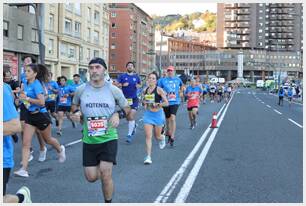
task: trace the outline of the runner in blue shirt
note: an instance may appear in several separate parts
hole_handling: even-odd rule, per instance
[[[6,187],[9,180],[11,170],[14,166],[14,149],[11,136],[14,133],[21,131],[21,124],[19,120],[18,114],[14,104],[14,97],[11,89],[8,84],[4,84],[3,87],[3,145],[3,203],[31,203],[30,191],[28,187],[23,186],[17,191],[16,195],[10,194],[6,194]]]
[[[279,100],[278,104],[283,106],[283,100],[285,92],[282,85],[281,87],[280,85],[280,88],[278,92]]]
[[[56,111],[56,100],[59,87],[57,83],[58,82],[56,82],[52,80],[52,75],[54,75],[50,72],[49,71],[48,82],[45,83],[45,86],[48,91],[48,95],[46,100],[45,103],[45,104],[47,111],[49,111],[51,115],[56,121],[56,126],[58,126],[58,124],[57,115],[55,109]]]
[[[169,106],[165,107],[164,106],[164,110],[166,118],[167,127],[166,136],[168,136],[168,144],[169,142],[172,147],[174,142],[175,137],[176,125],[176,114],[180,104],[180,92],[182,92],[183,84],[183,83],[180,78],[178,78],[175,74],[175,69],[172,65],[167,68],[167,77],[161,78],[162,79],[158,82],[158,86],[162,88],[166,93],[169,104]]]
[[[59,144],[58,140],[51,136],[51,120],[49,115],[45,107],[45,90],[42,85],[48,80],[48,69],[44,65],[40,64],[31,64],[26,66],[26,71],[27,83],[24,84],[24,89],[19,97],[22,102],[23,100],[27,110],[27,116],[25,121],[23,141],[22,152],[22,167],[18,170],[13,173],[23,177],[29,177],[27,169],[28,169],[28,160],[30,153],[30,148],[33,134],[34,134],[36,129],[38,129],[45,142],[53,146],[53,147],[58,153],[59,162],[64,162],[66,158],[65,155],[65,147]]]
[[[209,85],[207,83],[203,83],[205,84],[202,84],[203,92],[202,98],[203,104],[206,104],[206,99],[205,99],[209,89]]]
[[[80,75],[78,74],[74,74],[73,77],[73,83],[71,84],[71,88],[72,87],[75,92],[76,90],[79,86],[80,86],[84,84],[85,83],[81,82]]]
[[[289,106],[291,106],[293,95],[293,89],[291,85],[288,89],[288,95],[287,93],[288,96]]]
[[[64,119],[64,114],[66,114],[67,118],[72,122],[73,127],[75,127],[75,126],[69,115],[71,109],[72,97],[74,94],[74,89],[71,85],[67,85],[66,82],[67,82],[67,78],[65,76],[61,76],[60,79],[60,83],[58,93],[57,112],[58,124],[57,131],[57,135],[61,136],[62,134],[62,126]]]
[[[127,70],[127,73],[125,73],[119,76],[117,80],[118,82],[118,86],[121,87],[124,95],[127,99],[129,104],[131,108],[131,112],[127,115],[128,125],[128,134],[126,137],[126,142],[131,143],[132,141],[133,135],[135,134],[137,125],[135,122],[135,118],[136,114],[138,108],[139,100],[137,96],[137,88],[141,88],[141,81],[139,76],[135,72],[135,66],[133,62],[127,62],[126,66]]]

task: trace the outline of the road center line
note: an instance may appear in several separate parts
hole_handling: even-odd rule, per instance
[[[187,158],[185,159],[183,163],[173,176],[171,178],[167,184],[163,189],[159,195],[154,202],[155,203],[165,203],[168,199],[172,193],[175,188],[177,184],[183,176],[184,173],[193,159],[196,154],[205,140],[207,136],[211,129],[210,127],[211,125],[210,123],[207,128],[193,149],[189,154]],[[217,115],[217,119],[221,114],[224,107],[225,109],[225,103],[220,110]],[[234,95],[233,94],[230,100],[232,99]]]
[[[184,184],[176,198],[174,202],[177,203],[184,203],[186,200],[197,177],[198,174],[203,164],[205,159],[212,144],[216,135],[223,120],[226,112],[230,103],[231,99],[227,105],[219,120],[217,126],[219,127],[215,129],[214,129],[209,138],[203,149],[196,162],[194,166],[188,176]]]
[[[271,106],[269,105],[265,105],[269,108],[271,108]]]
[[[275,109],[274,110],[275,112],[281,115],[282,113]]]
[[[301,128],[302,128],[304,127],[293,120],[289,118],[287,119],[290,121]]]

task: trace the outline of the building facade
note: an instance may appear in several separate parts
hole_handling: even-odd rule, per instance
[[[46,50],[45,53],[45,64],[53,74],[53,78],[63,75],[70,79],[72,79],[73,74],[78,73],[85,82],[88,77],[88,62],[94,57],[102,57],[108,64],[109,40],[109,13],[108,4],[100,4],[94,3],[90,4],[84,3],[51,3],[49,4],[45,4],[45,25],[44,42]]]
[[[25,55],[30,55],[38,60],[39,53],[38,36],[38,29],[35,16],[34,8],[29,6],[18,7],[16,6],[10,6],[7,4],[3,4],[3,63],[10,66],[11,70],[13,76],[16,80],[20,78],[22,64],[22,60]]]
[[[109,40],[110,44],[109,61],[110,73],[116,74],[121,73],[126,71],[125,67],[127,62],[131,61],[135,63],[136,71],[140,74],[146,74],[153,70],[155,66],[154,59],[155,59],[154,50],[154,34],[153,21],[151,17],[134,4],[122,3],[113,3],[109,5],[110,7],[110,31]]]
[[[303,47],[302,43],[303,29],[302,22],[303,20],[302,3],[228,3],[224,4],[218,4],[217,11],[217,48],[244,49],[265,49],[271,51],[301,51]]]
[[[227,80],[231,80],[237,78],[238,53],[243,51],[243,77],[253,82],[259,79],[275,79],[279,74],[290,79],[302,79],[302,73],[301,67],[302,63],[302,54],[298,52],[283,52],[259,50],[235,50],[226,49],[222,50],[208,50],[192,52],[193,53],[180,51],[169,53],[169,65],[174,65],[178,74],[182,74],[181,73],[206,76],[210,75],[214,75],[218,77],[222,77]]]

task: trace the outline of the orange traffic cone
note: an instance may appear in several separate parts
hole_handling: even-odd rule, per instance
[[[211,124],[211,128],[217,128],[217,113],[215,112],[214,111]]]

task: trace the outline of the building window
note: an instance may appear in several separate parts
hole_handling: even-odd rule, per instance
[[[111,70],[114,71],[116,70],[116,65],[111,65]]]
[[[115,36],[117,35],[113,32],[111,36],[113,38],[117,37]]]
[[[49,17],[49,30],[52,31],[54,30],[54,14],[50,14]]]
[[[112,43],[111,48],[112,49],[116,49],[116,47],[115,43]]]
[[[87,21],[90,22],[91,22],[91,8],[88,7],[87,14]]]
[[[116,23],[112,23],[112,28],[116,28]]]
[[[90,49],[88,47],[87,52],[87,60],[90,60],[91,57],[90,53]]]
[[[60,46],[60,54],[63,56],[67,56],[68,52],[68,48],[67,44],[63,43],[61,43]]]
[[[94,43],[99,44],[99,32],[95,31],[94,31],[94,37],[93,35],[94,41]]]
[[[32,42],[37,43],[38,43],[38,30],[33,28],[32,27],[32,32],[31,36]]]
[[[95,24],[99,24],[100,22],[100,13],[98,11],[94,11],[94,22]]]
[[[83,49],[82,45],[79,49],[79,59],[82,60],[83,60]]]
[[[87,41],[89,41],[90,43],[91,39],[91,29],[89,28],[87,28]]]
[[[67,34],[71,34],[72,32],[72,21],[69,19],[65,18],[64,27],[64,32]]]
[[[5,21],[3,21],[3,35],[4,37],[8,37],[9,35],[9,22]]]
[[[94,57],[99,57],[99,50],[94,50]]]
[[[54,40],[53,39],[49,39],[48,46],[48,52],[49,54],[53,54],[54,46]]]
[[[112,18],[116,17],[116,13],[114,12],[112,12],[111,15],[111,17],[114,17]]]
[[[75,22],[75,35],[76,37],[80,37],[81,35],[80,36],[81,30],[81,23],[79,22]]]
[[[75,58],[75,48],[74,47],[70,47],[69,49],[68,58]]]
[[[71,11],[73,10],[73,3],[65,3],[65,6],[66,10]]]
[[[81,4],[80,3],[76,3],[74,4],[75,12],[77,15],[81,15]]]
[[[33,6],[29,6],[28,11],[29,13],[34,14],[35,14],[35,8]]]
[[[113,52],[111,55],[111,59],[115,59],[116,56]]]
[[[17,39],[19,40],[23,40],[23,31],[24,27],[22,25],[18,25],[17,28]]]

